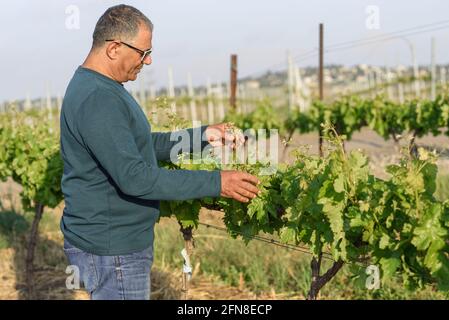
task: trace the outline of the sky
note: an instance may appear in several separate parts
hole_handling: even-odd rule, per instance
[[[191,74],[194,85],[204,85],[208,79],[213,83],[229,80],[230,54],[238,54],[238,76],[259,75],[270,69],[281,69],[287,66],[287,52],[298,58],[294,61],[300,66],[316,66],[318,62],[316,55],[302,56],[318,47],[318,24],[324,22],[324,38],[325,46],[382,35],[401,30],[447,21],[436,26],[442,29],[368,45],[325,54],[325,64],[336,63],[350,66],[362,63],[376,65],[411,65],[410,43],[415,44],[417,62],[422,65],[430,64],[431,37],[435,38],[437,63],[449,63],[449,1],[445,0],[275,0],[177,0],[151,1],[135,0],[131,1],[87,0],[16,0],[3,6],[0,15],[0,71],[0,101],[44,96],[48,87],[52,95],[63,95],[75,70],[84,60],[91,46],[93,30],[98,19],[108,7],[122,3],[134,6],[147,15],[154,24],[152,64],[144,67],[141,78],[125,84],[128,89],[153,86],[157,88],[166,86],[168,82],[168,68],[172,66],[175,85],[184,85],[187,81],[187,73]]]

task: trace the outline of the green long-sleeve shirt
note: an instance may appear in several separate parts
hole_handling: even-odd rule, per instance
[[[152,245],[154,237],[154,225],[159,215],[159,200],[180,200],[219,196],[221,187],[220,175],[218,171],[202,171],[168,170],[158,167],[157,161],[169,159],[170,151],[177,141],[170,141],[170,133],[152,133],[149,122],[138,104],[121,84],[101,74],[87,68],[79,67],[70,82],[63,101],[60,121],[61,129],[61,152],[64,168],[61,184],[65,202],[65,206],[61,222],[61,229],[65,237],[70,243],[88,252],[99,255],[114,255],[127,254],[142,250]],[[188,129],[191,149],[196,134],[199,143],[205,128]],[[208,142],[201,142],[202,148]]]

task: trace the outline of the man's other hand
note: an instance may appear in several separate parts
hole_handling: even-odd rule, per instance
[[[256,197],[260,190],[256,187],[260,182],[257,177],[254,176],[245,172],[235,171],[221,171],[221,196],[234,199],[241,202],[248,202],[252,199]]]
[[[225,145],[235,149],[241,146],[245,143],[245,138],[241,130],[236,127],[231,123],[221,123],[219,124],[211,125],[207,127],[206,132],[207,141],[214,147],[220,147]]]

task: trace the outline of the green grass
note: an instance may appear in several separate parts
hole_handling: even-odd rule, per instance
[[[13,246],[14,241],[18,241],[17,239],[27,233],[31,227],[34,217],[34,212],[27,212],[23,213],[10,210],[5,211],[0,211],[0,249],[9,248]],[[59,221],[51,212],[44,212],[39,225],[39,233],[54,232],[59,230]]]
[[[192,264],[200,263],[200,269],[202,274],[218,276],[225,282],[234,286],[238,286],[242,274],[245,284],[257,293],[273,289],[284,292],[288,291],[306,289],[308,276],[307,276],[309,261],[298,252],[290,251],[271,245],[254,241],[246,245],[241,239],[232,239],[225,233],[200,226],[198,230],[194,231],[195,246]],[[183,261],[180,252],[184,245],[177,223],[164,221],[164,223],[156,226],[155,251],[155,265],[161,266],[166,265],[181,270]]]
[[[17,236],[23,235],[28,229],[29,223],[23,216],[13,211],[4,211],[0,213],[0,249],[8,248],[12,247],[14,240]]]

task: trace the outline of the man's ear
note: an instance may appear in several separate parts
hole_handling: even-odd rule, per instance
[[[112,60],[116,60],[118,57],[120,49],[120,44],[116,42],[111,42],[113,41],[109,42],[108,43],[106,47],[106,55]]]

